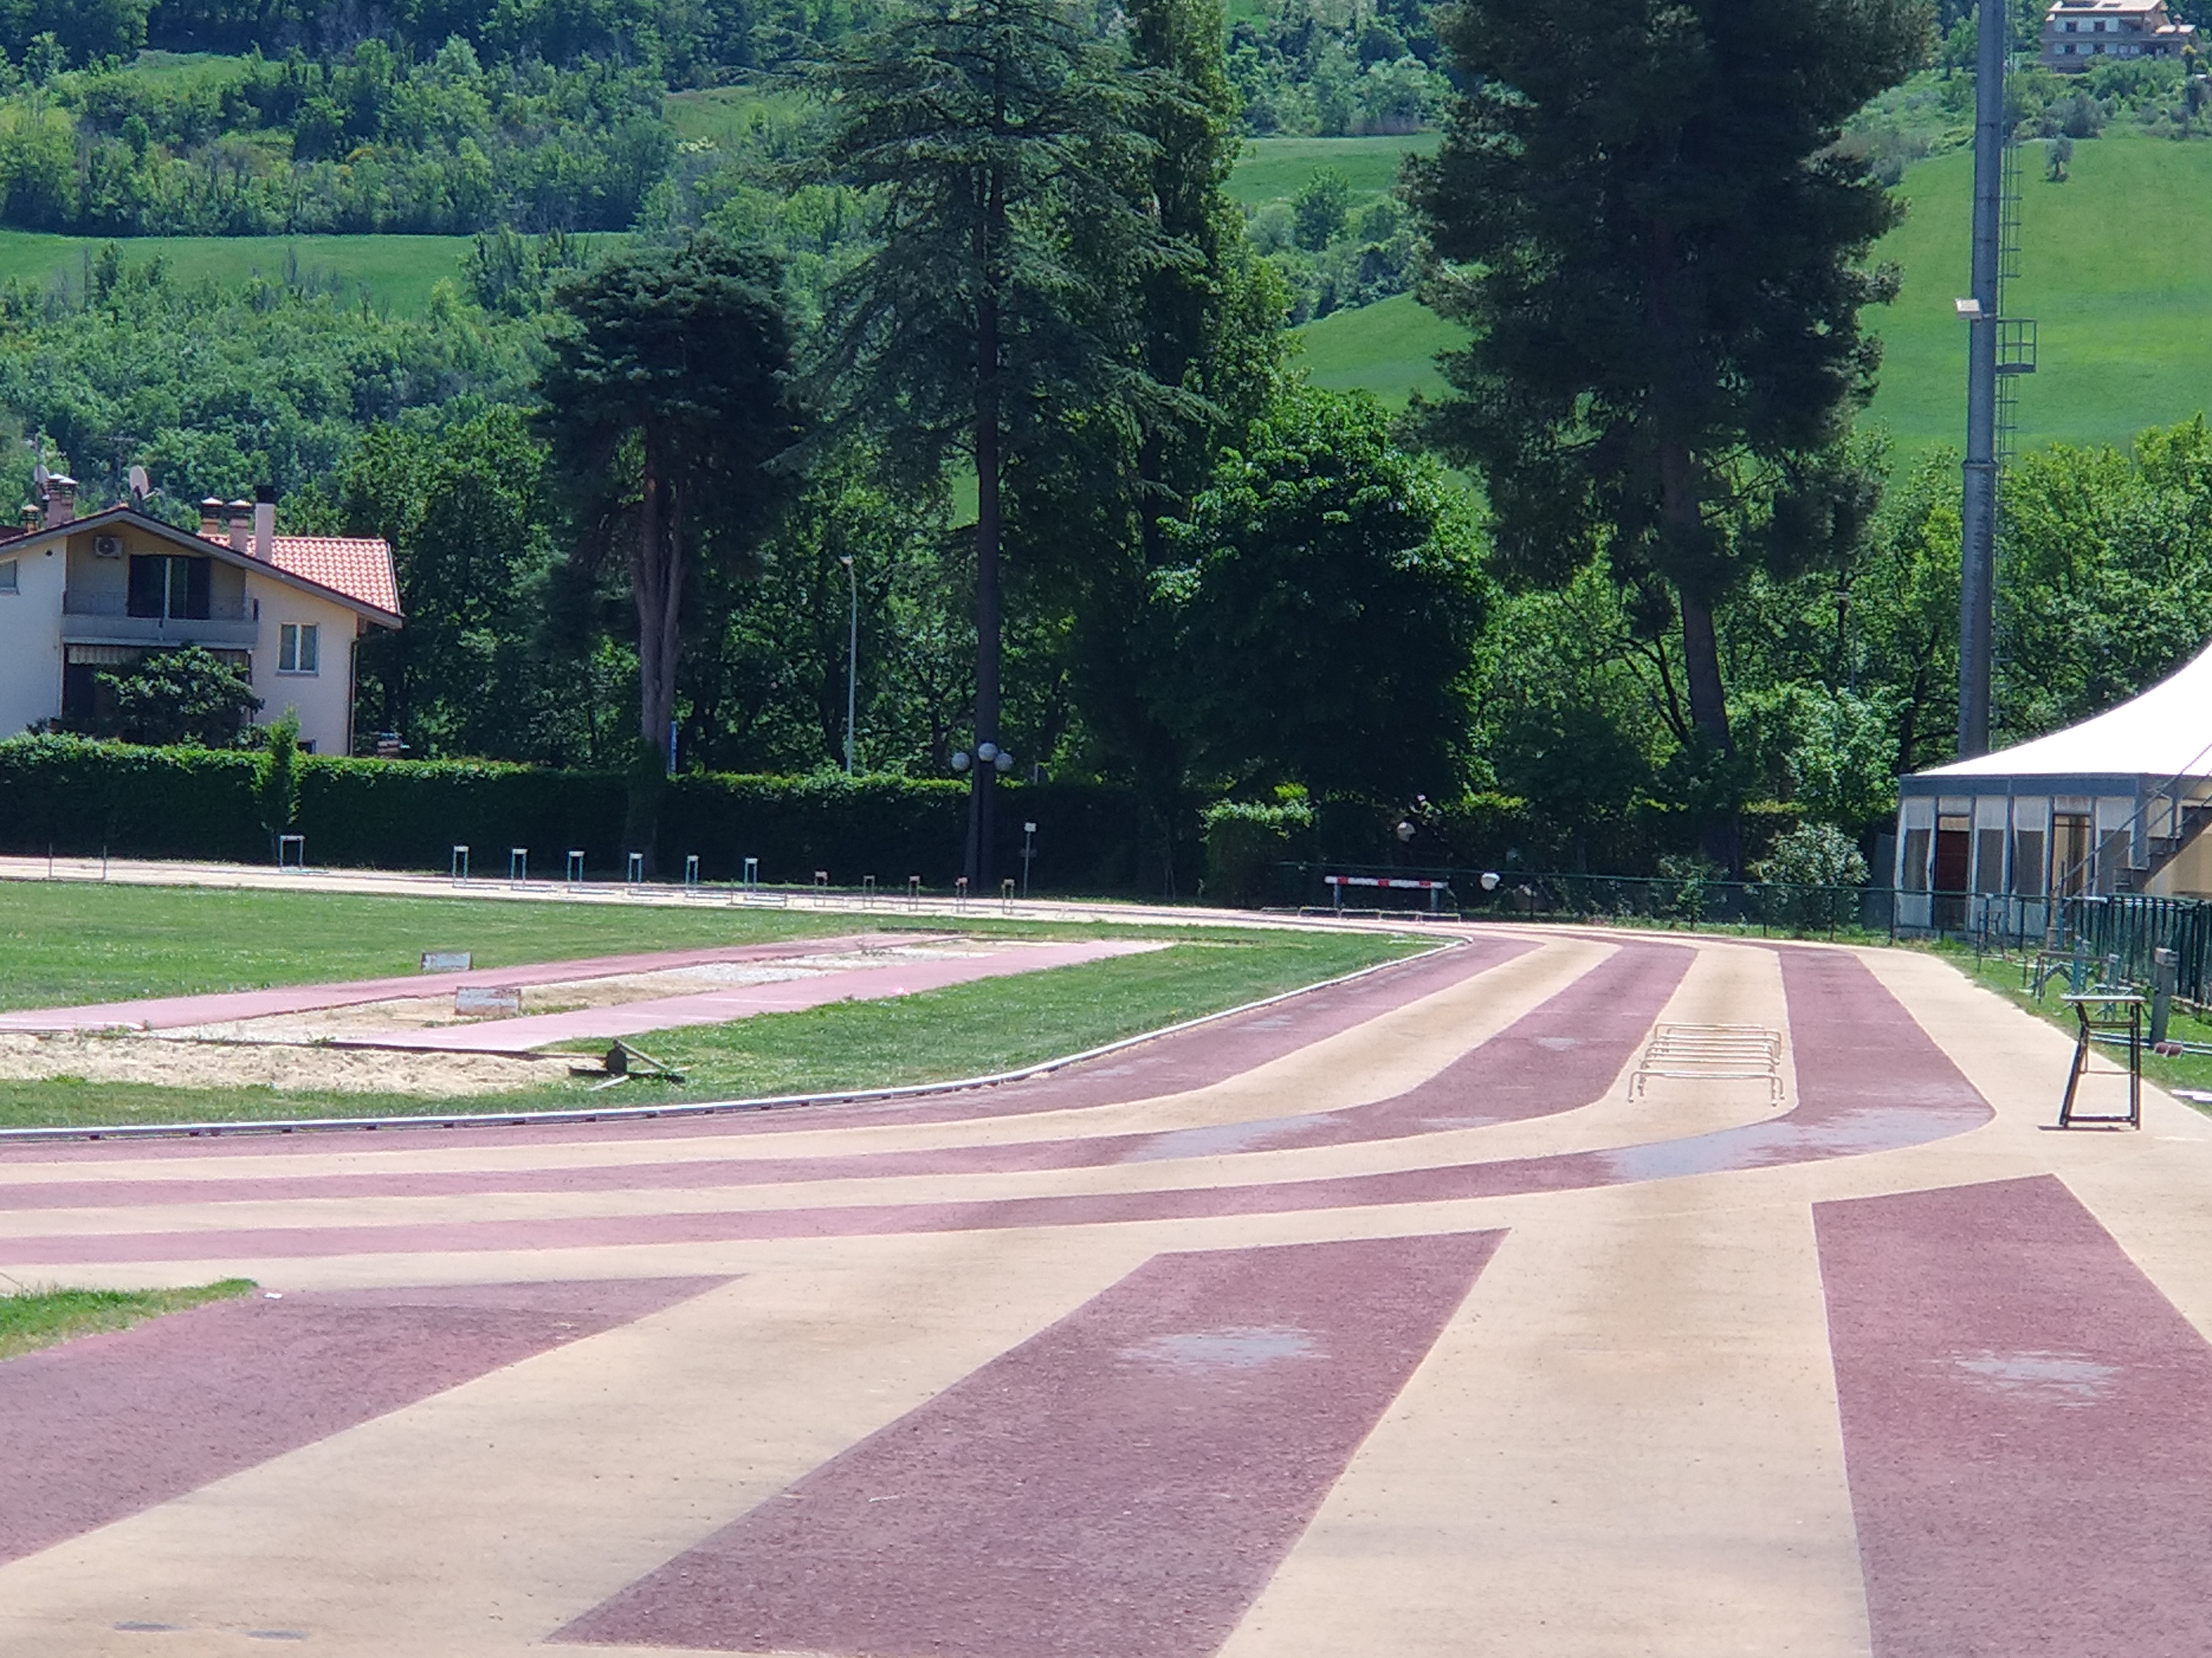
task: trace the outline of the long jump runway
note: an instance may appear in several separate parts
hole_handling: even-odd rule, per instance
[[[879,1658],[1340,1658],[1350,1655],[2146,1658],[2212,1653],[2212,1124],[2154,1093],[2141,1134],[2047,1133],[2070,1048],[2060,1035],[1911,952],[1481,928],[1452,950],[1026,1084],[914,1102],[690,1121],[256,1139],[25,1146],[0,1151],[0,1270],[16,1281],[139,1285],[250,1275],[263,1292],[0,1364],[0,1654],[246,1654],[278,1642],[356,1658],[749,1652]],[[1637,1075],[1660,1025],[1753,1026],[1772,1035],[1759,1074]]]

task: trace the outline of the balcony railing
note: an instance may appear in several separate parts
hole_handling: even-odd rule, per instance
[[[211,599],[207,617],[132,616],[123,596],[64,592],[61,633],[64,643],[171,647],[195,644],[216,648],[250,649],[256,644],[259,627],[247,599]]]
[[[167,622],[174,625],[197,621],[238,623],[253,620],[248,599],[243,598],[210,598],[207,616],[200,617],[132,616],[125,595],[108,593],[87,593],[73,588],[64,591],[63,609],[65,615],[124,618],[149,623]]]

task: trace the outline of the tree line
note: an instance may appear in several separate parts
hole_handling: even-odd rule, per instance
[[[1409,830],[1483,795],[1524,800],[1557,830],[1545,855],[1592,865],[1745,867],[1744,812],[1765,802],[1860,838],[1893,807],[1894,774],[1943,758],[1955,710],[1956,458],[1899,465],[1856,419],[1880,366],[1863,313],[1890,291],[1868,252],[1900,210],[1868,157],[1837,143],[1853,114],[1924,61],[1932,20],[1908,0],[1832,0],[1781,11],[1468,0],[1443,23],[1438,52],[1459,84],[1439,150],[1409,167],[1401,207],[1422,236],[1424,300],[1467,328],[1442,395],[1404,414],[1304,385],[1282,327],[1291,299],[1225,191],[1243,119],[1223,15],[1212,0],[1145,0],[1108,24],[1046,0],[927,0],[793,62],[784,84],[820,121],[757,187],[848,216],[830,255],[739,220],[617,249],[495,234],[420,319],[378,319],[301,279],[230,294],[106,258],[72,295],[0,294],[0,398],[57,435],[80,477],[98,480],[144,453],[192,495],[280,477],[287,527],[384,534],[397,548],[410,625],[362,648],[362,721],[426,756],[474,755],[629,768],[642,822],[669,760],[716,770],[810,771],[842,764],[848,670],[860,768],[974,779],[971,869],[989,856],[995,780],[1005,774],[1117,781],[1144,801],[1153,888],[1189,885],[1166,853],[1200,804],[1226,799],[1289,823],[1323,803],[1358,803]],[[2060,449],[2024,461],[2008,482],[1998,708],[2013,736],[2078,716],[2166,670],[2211,631],[2212,439],[2200,422],[2117,452]],[[283,385],[246,386],[257,351],[289,361]],[[236,343],[171,319],[233,318]],[[137,365],[129,339],[179,334]]]

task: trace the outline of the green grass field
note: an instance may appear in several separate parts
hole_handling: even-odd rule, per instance
[[[283,281],[295,269],[301,278],[353,301],[365,289],[375,307],[404,316],[420,314],[439,280],[456,280],[472,239],[465,236],[337,235],[269,237],[153,237],[116,239],[128,263],[141,265],[158,255],[179,280],[234,282],[256,276]],[[81,284],[91,260],[111,239],[0,229],[0,283],[14,278],[41,288],[61,277]]]
[[[1435,146],[1435,133],[1411,135],[1333,138],[1266,138],[1249,141],[1228,184],[1228,192],[1238,203],[1255,208],[1274,200],[1291,199],[1316,173],[1331,167],[1344,176],[1358,206],[1395,188],[1402,159],[1409,153],[1425,152]]]
[[[1302,348],[1298,359],[1314,386],[1330,390],[1368,390],[1393,408],[1403,406],[1415,390],[1434,394],[1443,387],[1434,361],[1437,351],[1449,349],[1465,337],[1463,331],[1425,307],[1411,294],[1401,294],[1363,307],[1333,313],[1297,330]]]
[[[2021,275],[2007,287],[2006,309],[2039,322],[2039,370],[2021,384],[2020,446],[2024,450],[2052,441],[2125,443],[2141,428],[2190,418],[2212,398],[2212,146],[2125,135],[2077,143],[2068,183],[2045,181],[2041,145],[2029,145],[2021,157]],[[1904,270],[1899,300],[1875,321],[1886,343],[1882,383],[1869,416],[1891,428],[1901,459],[1937,443],[1963,442],[1966,327],[1954,315],[1954,299],[1967,287],[1972,156],[1958,151],[1911,167],[1902,187],[1911,211],[1880,251]]]
[[[1421,948],[1413,937],[1253,930],[1055,926],[980,919],[960,931],[1036,937],[1154,937],[1169,944],[1160,950],[881,1001],[855,1002],[641,1037],[641,1047],[685,1072],[684,1084],[631,1083],[606,1096],[556,1072],[529,1091],[445,1100],[382,1094],[163,1087],[81,1079],[0,1080],[0,1126],[321,1117],[570,1108],[817,1091],[938,1080],[1018,1067],[1322,980]],[[482,966],[864,929],[863,918],[806,912],[669,908],[27,884],[0,888],[0,1006],[18,1007],[412,973],[423,949],[470,949]],[[947,931],[942,920],[901,918],[906,930]]]
[[[0,1361],[83,1335],[120,1329],[156,1316],[244,1295],[258,1287],[251,1279],[234,1278],[192,1288],[137,1291],[55,1289],[24,1290],[0,1296]]]
[[[2122,134],[2077,144],[2068,183],[2046,183],[2039,144],[2022,155],[2022,274],[2008,287],[2008,310],[2039,321],[2040,367],[2021,384],[2020,446],[2024,450],[2054,441],[2124,443],[2142,428],[2188,419],[2212,401],[2212,148]],[[1966,285],[1972,156],[1957,151],[1914,165],[1902,185],[1909,216],[1876,253],[1902,268],[1899,299],[1868,318],[1886,344],[1881,386],[1866,418],[1891,430],[1901,465],[1936,444],[1963,441],[1966,332],[1953,302]],[[1303,329],[1304,361],[1315,384],[1334,389],[1364,387],[1396,406],[1415,389],[1439,389],[1433,359],[1459,332],[1404,295],[1362,309],[1333,314]]]

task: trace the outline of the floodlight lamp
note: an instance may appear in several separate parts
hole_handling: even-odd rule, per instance
[[[1014,757],[1007,751],[1000,750],[996,754],[994,762],[998,771],[1002,774],[1009,772],[1014,764]]]
[[[1034,835],[1036,830],[1036,824],[1033,822],[1025,822],[1023,826],[1024,834]]]
[[[1964,297],[1954,300],[1954,307],[1957,313],[1960,318],[1970,320],[1979,320],[1984,314],[1981,301],[1977,297]]]
[[[987,762],[994,761],[1000,751],[994,744],[988,741],[978,744],[975,751],[975,756],[977,760]]]
[[[956,773],[965,773],[970,765],[970,757],[967,752],[957,750],[951,755],[949,762],[951,769]]]
[[[1501,884],[1501,878],[1497,872],[1484,872],[1480,878],[1480,884],[1484,892],[1494,892]]]

